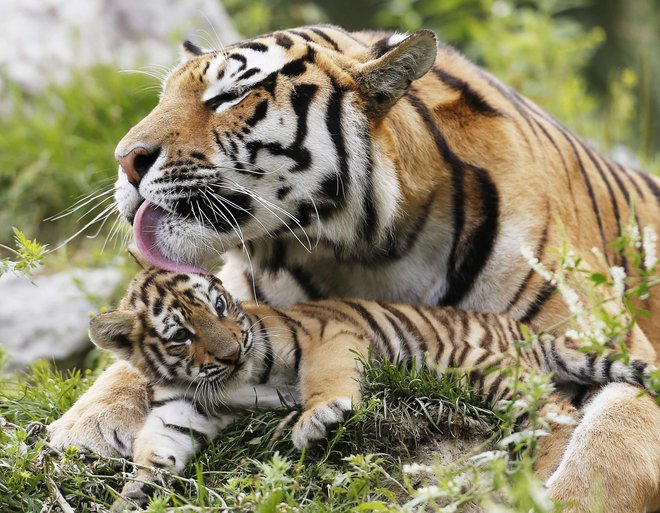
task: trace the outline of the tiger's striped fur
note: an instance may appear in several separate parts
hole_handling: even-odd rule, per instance
[[[141,203],[161,214],[146,248],[179,265],[221,255],[225,262],[221,276],[226,287],[240,299],[256,298],[277,306],[324,298],[349,297],[414,304],[443,305],[474,311],[504,313],[539,330],[563,320],[568,312],[552,284],[530,271],[519,250],[526,242],[548,270],[557,266],[557,256],[548,249],[568,242],[593,270],[605,270],[590,248],[599,247],[609,263],[629,267],[606,243],[621,234],[621,221],[628,220],[633,202],[640,225],[657,225],[660,218],[660,180],[608,160],[538,107],[446,45],[438,45],[428,30],[407,35],[373,32],[348,32],[336,26],[313,26],[275,32],[216,51],[204,51],[187,43],[185,60],[166,78],[159,105],[122,139],[115,150],[120,166],[115,198],[121,215],[132,222]],[[590,448],[571,451],[573,459],[552,482],[552,495],[577,505],[571,511],[587,511],[587,490],[603,485],[605,505],[618,513],[643,511],[655,495],[660,505],[660,433],[654,401],[639,399],[633,387],[623,405],[619,386],[610,408],[589,416]],[[132,391],[122,380],[126,370],[118,366],[107,371],[108,392],[96,389],[52,430],[63,445],[92,440],[105,453],[118,448],[112,436],[97,440],[94,421],[76,430],[80,411],[94,418],[104,410],[93,410],[100,400],[117,412],[114,428],[121,431],[137,405],[118,400],[112,392],[123,387],[132,397],[147,394],[138,379]],[[655,362],[660,344],[660,295],[654,294],[641,305],[653,315],[639,319],[628,340],[632,353]],[[618,463],[627,458],[649,462],[632,475]],[[563,450],[560,444],[545,457],[549,467],[558,465]]]
[[[452,369],[469,373],[470,381],[483,392],[487,404],[512,397],[505,371],[520,362],[523,377],[533,370],[554,374],[554,381],[565,386],[600,385],[616,381],[644,386],[649,374],[649,364],[635,358],[627,365],[609,355],[583,354],[565,340],[542,336],[530,349],[520,349],[518,342],[523,339],[519,323],[503,315],[460,311],[449,307],[398,304],[363,300],[320,300],[281,308],[234,300],[216,277],[168,272],[151,268],[137,275],[117,310],[97,315],[90,323],[90,337],[99,346],[128,361],[146,376],[152,387],[151,410],[133,445],[134,461],[146,467],[168,467],[181,473],[195,451],[205,446],[231,419],[230,411],[245,403],[245,392],[257,386],[263,389],[247,403],[277,408],[283,395],[301,403],[304,411],[293,429],[293,443],[300,449],[325,436],[329,427],[338,423],[361,400],[360,379],[370,350],[390,361],[418,366],[426,360],[439,375]],[[141,499],[146,497],[141,484],[127,483],[124,498]],[[554,392],[552,406],[576,414],[567,399]],[[148,470],[140,470],[139,482],[151,477]]]

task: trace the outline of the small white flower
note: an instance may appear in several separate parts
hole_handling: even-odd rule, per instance
[[[643,239],[644,263],[644,267],[647,272],[652,272],[655,268],[657,261],[656,251],[657,235],[653,227],[647,226],[643,230]]]
[[[630,239],[631,245],[637,248],[641,248],[641,240],[639,228],[636,224],[628,225],[626,232],[626,236]]]
[[[625,286],[626,272],[624,268],[620,266],[612,266],[610,269],[610,275],[612,276],[613,282],[614,294],[616,298],[621,299],[625,291]]]
[[[561,425],[576,425],[577,421],[571,417],[567,415],[560,415],[554,412],[550,412],[545,415],[545,419],[553,423]]]
[[[412,464],[403,464],[403,472],[409,474],[415,475],[416,474],[433,472],[433,468],[427,465],[417,463],[413,462]]]
[[[525,430],[513,433],[501,440],[498,444],[501,447],[506,447],[511,444],[518,443],[522,441],[549,435],[549,433],[542,429],[538,429],[533,431],[529,430]]]
[[[496,450],[494,451],[486,451],[476,455],[470,458],[470,461],[476,466],[482,466],[486,464],[496,460],[505,458],[509,454],[505,451]]]
[[[445,496],[446,496],[446,492],[442,490],[436,485],[430,485],[432,486],[421,487],[417,489],[417,497],[427,500],[431,500]]]

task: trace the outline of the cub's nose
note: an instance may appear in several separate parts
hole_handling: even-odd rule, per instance
[[[218,359],[222,364],[227,365],[232,365],[236,364],[240,357],[241,353],[240,346],[237,346],[236,350],[231,354],[224,355],[223,357]]]
[[[160,147],[150,151],[146,147],[138,146],[125,155],[116,155],[116,158],[131,184],[137,188],[141,180],[146,174],[155,162],[160,154]]]

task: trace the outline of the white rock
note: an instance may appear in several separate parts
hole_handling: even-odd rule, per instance
[[[8,273],[0,277],[0,345],[9,355],[9,368],[20,368],[40,358],[59,360],[92,346],[87,335],[89,315],[95,308],[86,296],[85,291],[93,293],[95,297],[106,298],[115,290],[122,280],[122,272],[116,268],[76,270],[47,275],[42,274],[34,277],[33,283],[27,280]],[[76,285],[76,281],[83,284],[84,292]]]
[[[239,37],[219,0],[150,0],[146,1],[124,0],[0,0],[0,68],[11,80],[32,91],[38,91],[50,82],[60,83],[66,81],[72,68],[83,68],[98,62],[111,63],[121,69],[130,69],[144,64],[172,66],[178,59],[178,44],[187,37],[203,46],[216,48],[237,41]]]

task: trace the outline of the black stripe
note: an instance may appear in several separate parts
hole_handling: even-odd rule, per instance
[[[611,185],[609,181],[606,177],[603,169],[591,148],[586,145],[582,140],[578,139],[579,144],[588,156],[592,163],[596,168],[603,182],[605,183],[607,191],[610,197],[611,205],[615,222],[617,226],[617,237],[621,237],[621,225],[620,223],[621,219],[618,204]],[[623,268],[626,268],[625,264]]]
[[[289,329],[291,334],[292,340],[294,347],[294,371],[296,375],[298,375],[300,362],[302,354],[300,343],[299,341],[297,329],[301,329],[309,336],[308,332],[300,322],[292,318],[280,310],[272,308],[273,312],[277,314],[282,319]]]
[[[190,41],[186,39],[183,43],[183,47],[189,52],[195,55],[202,55],[204,52],[201,48]]]
[[[272,345],[269,339],[267,331],[261,319],[258,319],[258,324],[260,328],[259,332],[261,339],[265,346],[265,353],[263,361],[264,367],[259,377],[259,383],[262,384],[266,383],[269,379],[273,364],[274,359]]]
[[[426,352],[427,348],[424,337],[419,330],[406,314],[400,311],[395,305],[379,302],[380,306],[388,311],[393,315],[404,325],[406,329],[415,339],[419,348],[420,354]],[[420,316],[419,312],[417,312]]]
[[[183,401],[193,407],[196,413],[202,416],[208,417],[208,414],[202,406],[197,402],[187,397],[183,396],[175,396],[162,400],[152,400],[150,404],[151,409],[153,409],[164,406],[172,402]]]
[[[559,354],[556,349],[555,344],[550,344],[550,351],[552,360],[555,364],[557,368],[561,369],[567,376],[574,376],[569,370],[564,361]]]
[[[251,50],[264,53],[268,51],[268,46],[262,43],[258,42],[246,42],[248,43],[244,43],[240,44],[239,48],[244,48],[251,49]]]
[[[642,179],[650,190],[655,198],[657,203],[660,204],[660,187],[648,173],[638,171],[637,173]]]
[[[621,173],[625,175],[628,180],[632,185],[637,193],[638,197],[643,200],[646,198],[643,191],[638,184],[629,170],[625,167],[615,162],[614,165]]]
[[[433,120],[429,111],[419,98],[410,93],[406,96],[422,118],[433,137],[440,155],[451,168],[452,193],[453,239],[447,270],[447,292],[439,303],[443,305],[457,305],[471,289],[478,275],[485,265],[491,253],[497,233],[499,209],[499,198],[496,187],[486,171],[475,166],[463,163],[449,147],[444,137]],[[472,230],[468,239],[471,243],[467,250],[459,254],[459,248],[465,226],[465,205],[464,176],[466,169],[471,171],[479,186],[484,220]]]
[[[629,207],[631,203],[630,193],[626,186],[624,185],[619,172],[615,167],[612,162],[602,156],[598,155],[601,159],[607,170],[614,180],[619,190],[626,200],[626,203]]]
[[[286,31],[290,33],[296,35],[309,42],[314,42],[312,38],[307,34],[301,31],[292,29]]]
[[[334,50],[339,52],[340,51],[339,47],[335,41],[323,31],[321,29],[314,27],[313,26],[310,30],[321,37],[323,39],[331,45]]]
[[[236,78],[236,82],[237,81],[245,80],[253,76],[261,71],[259,68],[251,68]]]
[[[407,363],[411,362],[413,354],[409,344],[409,342],[398,323],[388,312],[383,312],[383,316],[393,329],[399,341],[399,351],[397,355],[397,362],[403,362]]]
[[[555,140],[541,122],[536,122],[537,126],[540,128],[544,135],[555,149],[556,153],[560,158],[564,172],[565,173],[570,195],[573,200],[573,207],[576,214],[576,220],[579,216],[577,214],[577,209],[574,198],[572,183],[573,182],[571,174],[566,161],[562,152]]]
[[[434,65],[431,70],[446,86],[455,91],[460,92],[465,103],[471,110],[487,116],[504,116],[501,112],[489,104],[480,94],[473,90],[469,84],[465,81]]]
[[[457,305],[473,287],[474,283],[489,259],[498,233],[499,197],[496,186],[485,170],[467,164],[466,168],[473,172],[479,186],[479,193],[483,218],[480,224],[465,234],[465,239],[470,243],[467,249],[459,250],[460,237],[458,240],[455,233],[448,266],[448,289],[441,301],[442,305]]]
[[[425,309],[426,308],[415,305],[410,305],[418,314],[431,330],[435,337],[437,345],[438,351],[444,346],[444,344],[441,338],[439,333],[435,327],[433,323],[426,314]]]
[[[156,370],[156,374],[166,380],[172,380],[172,376],[177,376],[176,370],[179,366],[180,361],[173,364],[169,364],[159,350],[159,346],[151,344],[144,344],[143,349],[143,354],[146,360],[151,364],[152,368]],[[166,369],[169,374],[165,376],[159,369],[161,368],[153,362],[156,362]]]
[[[237,61],[241,63],[240,64],[239,68],[234,72],[234,75],[242,71],[246,68],[247,64],[247,60],[246,57],[240,54],[232,54],[227,57],[227,59],[232,59]]]
[[[379,221],[374,201],[376,196],[373,193],[373,178],[374,170],[372,157],[371,136],[369,133],[369,128],[365,126],[365,130],[360,138],[364,143],[364,151],[367,162],[366,172],[363,181],[363,198],[362,223],[359,234],[359,238],[364,241],[370,242],[374,240],[378,231]]]
[[[316,53],[311,47],[308,47],[306,54],[299,58],[289,62],[282,67],[279,72],[284,76],[293,77],[299,76],[305,73],[307,68],[305,64],[314,62]]]
[[[279,32],[273,34],[277,44],[281,46],[286,49],[289,49],[292,45],[293,47],[293,41],[286,34]]]
[[[306,270],[299,266],[287,266],[286,269],[295,280],[299,286],[306,295],[309,300],[318,300],[327,297],[325,293],[313,283],[312,278]]]
[[[192,428],[166,423],[164,427],[178,432],[193,438],[200,446],[205,447],[208,445],[209,441],[206,435],[199,431]]]
[[[523,119],[532,131],[536,138],[540,139],[535,125],[530,118],[529,113],[525,107],[521,105],[517,99],[512,96],[512,90],[501,83],[491,75],[486,72],[482,69],[477,67],[477,70],[490,86],[494,88],[499,92],[501,96],[509,102]],[[520,132],[524,139],[531,152],[532,150],[532,146],[529,139],[524,131],[520,128]]]
[[[605,377],[605,381],[608,382],[612,380],[611,372],[611,368],[614,362],[614,360],[610,354],[610,357],[604,358],[602,361],[601,367],[602,367],[601,371],[604,377]]]
[[[248,126],[254,126],[260,121],[265,118],[267,113],[268,107],[268,100],[264,100],[258,104],[255,108],[254,112],[252,116],[245,121]]]
[[[528,323],[538,314],[541,308],[552,295],[556,288],[556,287],[548,282],[544,282],[544,283],[537,295],[527,308],[527,310],[519,320],[523,323]]]
[[[500,384],[501,386],[504,377],[499,373],[489,388],[486,394],[486,398],[488,402],[492,404],[494,401],[495,397],[499,390]]]
[[[603,254],[609,266],[609,261],[607,251],[607,242],[599,208],[596,199],[588,174],[585,169],[577,148],[570,134],[563,131],[560,131],[566,140],[570,145],[577,160],[578,166],[587,190],[599,230]]]
[[[529,271],[524,279],[521,283],[513,298],[509,302],[506,311],[509,312],[513,306],[515,306],[528,286],[530,281],[535,274],[534,269],[530,267]],[[549,223],[550,223],[548,214],[546,212],[546,222],[540,239],[535,252],[535,257],[541,262],[544,254],[545,247],[547,243]]]
[[[338,210],[345,202],[347,196],[347,192],[351,185],[349,168],[347,154],[343,135],[342,118],[342,106],[343,92],[337,83],[332,80],[332,85],[333,89],[328,101],[326,116],[326,127],[333,143],[337,157],[337,161],[338,173],[334,173],[324,181],[324,185],[321,189],[328,207],[324,208],[324,201],[319,207],[319,215],[327,217]]]
[[[365,320],[376,338],[380,340],[387,357],[390,361],[394,361],[394,351],[388,342],[389,342],[389,338],[385,334],[376,320],[367,309],[366,309],[360,304],[352,301],[344,300],[343,303],[355,310],[357,314]]]

